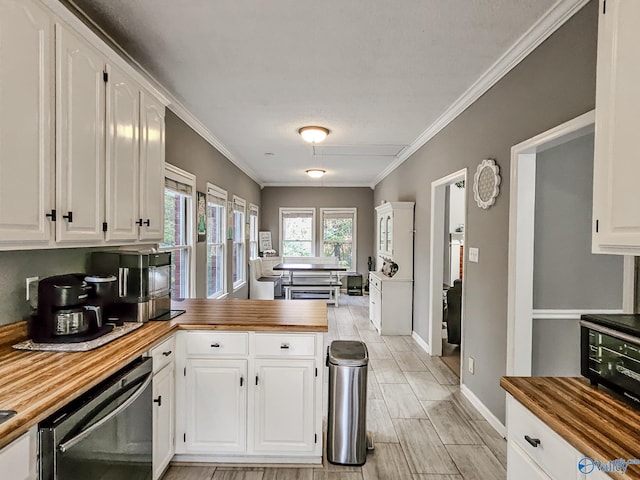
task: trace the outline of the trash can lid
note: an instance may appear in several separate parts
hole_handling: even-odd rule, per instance
[[[368,352],[365,343],[360,341],[353,341],[335,340],[330,345],[328,349],[328,359],[329,363],[339,366],[366,366],[368,363]]]

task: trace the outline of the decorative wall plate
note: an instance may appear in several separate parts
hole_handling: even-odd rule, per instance
[[[499,186],[501,182],[501,178],[499,172],[499,168],[493,159],[484,159],[478,166],[474,178],[473,190],[474,194],[474,198],[479,208],[487,209],[494,204],[499,192]]]

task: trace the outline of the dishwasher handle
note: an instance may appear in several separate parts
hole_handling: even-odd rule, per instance
[[[134,402],[139,398],[152,381],[153,373],[148,373],[141,385],[133,392],[129,398],[107,415],[91,425],[87,428],[81,431],[70,439],[62,443],[58,446],[58,450],[62,453],[64,453],[88,436],[94,431],[130,406]]]

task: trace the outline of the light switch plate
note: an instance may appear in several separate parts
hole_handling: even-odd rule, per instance
[[[469,357],[468,360],[468,370],[470,374],[474,374],[475,368],[475,361],[473,357]]]
[[[475,247],[470,247],[469,250],[469,261],[474,263],[478,263],[479,261],[479,248]]]

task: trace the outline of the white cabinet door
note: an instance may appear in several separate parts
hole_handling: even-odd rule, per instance
[[[36,468],[37,462],[37,428],[33,427],[31,430],[0,450],[0,472],[2,472],[2,477],[13,480],[37,480],[37,474]]]
[[[381,291],[375,287],[370,289],[370,319],[379,332],[381,328],[382,300]]]
[[[140,148],[139,139],[140,105],[140,88],[135,82],[115,67],[108,66],[108,78],[106,96],[107,136],[106,137],[106,220],[107,224],[106,241],[137,240],[139,227],[139,197]]]
[[[53,208],[52,170],[53,166],[53,124],[52,120],[53,86],[53,24],[48,14],[30,0],[0,0],[0,242],[36,241],[45,242],[51,238],[51,225],[46,216]]]
[[[516,445],[512,442],[508,442],[507,463],[508,467],[507,472],[507,480],[551,480],[549,476],[544,473],[537,464]]]
[[[188,359],[186,370],[186,413],[185,451],[192,453],[243,452],[246,450],[247,366],[247,360],[232,360]]]
[[[56,123],[57,127],[56,148],[56,202],[57,208],[56,241],[101,241],[103,237],[102,227],[104,216],[105,104],[104,59],[91,46],[61,25],[56,23]]]
[[[174,445],[175,431],[174,433],[175,417],[175,410],[174,406],[175,390],[174,378],[175,368],[173,362],[163,368],[154,376],[153,384],[153,479],[158,480],[172,458],[175,450]]]
[[[315,445],[321,432],[314,432],[314,382],[315,360],[264,360],[260,359],[255,361],[257,379],[255,383],[254,451],[275,451],[292,452],[313,451]]]
[[[164,171],[165,149],[165,107],[155,100],[151,95],[141,92],[141,131],[140,158],[141,162],[140,177],[140,193],[141,205],[140,216],[144,224],[140,227],[140,240],[162,240],[164,232]]]
[[[638,155],[638,113],[640,109],[640,30],[640,3],[636,0],[619,0],[606,2],[606,14],[601,0],[599,25],[597,75],[593,215],[593,253],[629,253],[635,255],[640,254],[640,191],[637,184],[640,177],[640,159]]]

